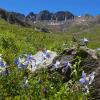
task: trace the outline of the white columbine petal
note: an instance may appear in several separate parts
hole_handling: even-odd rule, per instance
[[[58,68],[60,64],[61,63],[57,60],[55,64],[54,63],[55,68]]]

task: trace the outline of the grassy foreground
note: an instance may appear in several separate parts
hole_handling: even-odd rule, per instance
[[[37,32],[30,28],[22,28],[24,27],[9,24],[3,20],[0,19],[0,52],[3,56],[3,59],[7,62],[9,66],[10,74],[5,76],[1,75],[0,76],[0,100],[46,100],[87,100],[88,96],[89,95],[84,94],[78,87],[77,82],[78,80],[81,76],[77,74],[75,73],[76,76],[73,79],[66,83],[63,83],[63,77],[57,72],[56,71],[51,74],[45,69],[42,69],[33,74],[28,70],[23,70],[19,71],[16,67],[14,63],[14,60],[18,55],[26,53],[30,53],[34,54],[40,49],[46,48],[57,52],[59,53],[60,52],[66,47],[68,47],[72,46],[72,37],[71,33],[58,33],[60,34],[54,33],[47,33]],[[95,48],[93,49],[99,48],[100,44],[99,40],[100,40],[99,34],[100,34],[100,28],[98,25],[97,27],[93,27],[90,31],[90,33],[87,33],[79,34],[76,36],[78,40],[79,39],[85,37],[87,37],[89,40],[90,41],[89,46],[91,48]],[[28,86],[22,86],[25,77],[29,78],[28,79]],[[79,70],[77,70],[77,73],[78,73]],[[78,62],[75,64],[79,64]],[[62,45],[65,44],[67,45]],[[73,82],[74,79],[74,84]],[[76,78],[77,76],[77,80]]]

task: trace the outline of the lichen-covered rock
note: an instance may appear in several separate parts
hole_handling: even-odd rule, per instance
[[[75,62],[75,57],[80,56],[81,58],[81,65],[84,70],[87,74],[89,74],[93,72],[95,72],[95,76],[93,81],[91,85],[90,86],[90,90],[92,95],[92,99],[90,100],[94,99],[92,100],[100,100],[100,56],[97,55],[96,51],[86,47],[82,47],[78,48],[79,49],[75,48],[65,49],[61,54],[56,57],[55,58],[52,63],[53,64],[49,65],[49,71],[50,69],[52,71],[56,69],[58,71],[63,75],[65,76],[66,82],[69,78],[70,80],[71,68],[70,66],[74,64]],[[67,61],[67,69],[64,65]],[[65,73],[64,70],[62,69],[66,68],[66,69]],[[59,66],[55,67],[55,64]],[[69,62],[70,64],[69,66],[68,64]],[[58,62],[59,60],[59,64]]]
[[[26,69],[27,68],[28,69],[32,72],[36,71],[37,69],[46,68],[47,68],[47,66],[51,64],[53,60],[57,55],[57,53],[49,50],[43,50],[45,51],[40,51],[35,54],[36,55],[29,54],[25,54],[21,55],[17,58],[14,60],[16,61],[14,61],[18,68],[19,69],[23,69],[21,68]]]
[[[82,60],[82,65],[84,69],[89,71],[90,72],[95,69],[99,66],[98,63],[99,65],[98,58],[96,51],[88,48],[86,47],[80,47],[79,49],[75,48],[65,49],[61,54],[56,57],[55,58],[52,63],[53,65],[57,60],[62,64],[66,62],[74,63],[75,59],[76,56],[80,56]]]
[[[51,71],[55,70],[59,72],[62,76],[63,78],[64,76],[64,80],[67,81],[70,79],[71,70],[73,59],[74,61],[74,57],[76,53],[76,52],[73,48],[71,49],[67,49],[65,50],[60,54],[56,57],[54,59],[51,65],[48,66],[49,70]]]
[[[40,51],[36,53],[36,54],[32,56],[35,60],[35,62],[33,59],[33,63],[32,61],[31,65],[28,66],[28,69],[33,72],[37,69],[43,68],[47,68],[47,66],[51,64],[53,60],[57,55],[57,53],[49,50],[46,51],[48,52],[44,52]]]
[[[98,57],[98,61],[97,61],[95,65],[94,63],[95,66],[96,67],[91,70],[95,70],[96,74],[95,79],[92,85],[90,86],[92,87],[91,90],[92,91],[91,95],[91,97],[92,95],[91,100],[100,100],[100,54]]]

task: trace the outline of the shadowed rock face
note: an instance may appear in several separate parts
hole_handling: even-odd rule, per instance
[[[43,10],[45,11],[41,11],[38,15],[37,13],[37,20],[43,21],[46,20],[51,20],[52,14],[47,10]]]
[[[33,21],[33,22],[37,20],[38,21],[43,21],[48,20],[46,21],[52,20],[63,21],[66,19],[64,18],[69,19],[75,18],[74,17],[74,15],[73,14],[69,12],[61,11],[54,13],[52,13],[47,10],[40,11],[40,13],[36,14],[32,12],[30,12],[25,18],[25,15],[23,14],[18,13],[14,12],[7,12],[6,10],[2,9],[0,9],[0,15],[2,19],[3,17],[6,21],[8,17],[9,21],[11,20],[9,19],[12,15],[14,20],[14,17],[16,20],[16,18],[22,21],[25,21],[26,18],[27,22],[29,20]]]
[[[23,14],[18,13],[14,12],[9,12],[9,15],[14,15],[12,16],[24,22],[25,20],[25,15]]]
[[[37,21],[35,20],[40,21],[48,21],[52,20],[53,22],[53,20],[60,21],[64,21],[69,19],[73,19],[74,17],[74,15],[73,14],[69,12],[61,11],[54,13],[52,13],[47,10],[44,10],[42,11],[38,14],[33,14],[35,13],[31,12],[25,17],[31,19],[33,20],[31,21]]]
[[[60,11],[54,14],[57,16],[57,20],[60,21],[65,21],[70,19],[74,19],[74,15],[73,14],[69,12]]]
[[[24,14],[22,14],[14,12],[7,12],[6,10],[2,9],[0,9],[0,18],[2,18],[12,24],[17,24],[23,26],[29,26],[28,23],[25,22],[25,18],[26,19]]]
[[[35,14],[32,12],[31,12],[26,16],[26,20],[27,22],[30,21],[34,21],[32,22],[36,21],[36,14]]]
[[[91,96],[90,100],[100,100],[100,54],[98,57],[98,60],[96,64],[94,62],[95,67],[94,65],[95,68],[94,69],[96,73],[96,76],[94,81],[92,85],[91,84],[91,88],[92,94],[91,92],[92,98]]]
[[[31,12],[26,16],[23,14],[18,13],[14,12],[7,12],[6,10],[2,9],[0,9],[0,17],[6,20],[11,23],[15,23],[20,24],[19,21],[25,23],[29,23],[31,25],[36,21],[64,21],[69,19],[73,19],[74,17],[74,15],[72,13],[63,11],[59,11],[55,13],[50,12],[47,10],[40,11],[40,13],[36,14],[32,12]]]
[[[7,16],[9,14],[4,10],[0,8],[0,17],[6,20],[7,20]]]
[[[73,48],[64,50],[63,52],[54,59],[51,65],[49,65],[49,70],[54,71],[52,70],[56,70],[52,68],[54,68],[54,63],[57,61],[59,61],[61,65],[62,66],[57,66],[59,67],[55,69],[62,75],[62,78],[64,75],[64,81],[68,81],[71,77],[70,78],[71,70],[69,66],[68,70],[67,68],[65,73],[63,72],[62,71],[63,67],[64,68],[63,64],[65,63],[63,62],[69,62],[73,65],[75,63],[75,59],[73,59],[77,56],[80,56],[82,59],[81,66],[82,66],[84,71],[88,74],[90,74],[92,72],[96,72],[95,78],[93,82],[90,87],[90,90],[92,95],[91,96],[93,97],[90,97],[90,100],[99,100],[100,98],[100,56],[98,55],[97,55],[96,51],[88,48],[82,47],[81,47],[79,52],[77,52],[77,49]]]

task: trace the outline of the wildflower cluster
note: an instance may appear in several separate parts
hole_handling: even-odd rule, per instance
[[[18,67],[19,68],[28,68],[33,71],[36,70],[39,65],[45,65],[47,60],[50,58],[50,51],[48,50],[44,50],[46,51],[40,52],[39,51],[38,55],[26,54],[19,56],[16,60],[15,58],[15,63]]]
[[[3,60],[2,55],[1,53],[0,55],[0,73],[4,73],[7,69],[7,63]]]
[[[95,76],[95,72],[93,72],[88,75],[86,75],[86,74],[83,70],[82,72],[82,76],[80,80],[79,79],[79,83],[83,86],[83,90],[85,93],[89,93],[89,86],[93,81]]]
[[[63,73],[67,71],[68,69],[72,67],[71,63],[69,62],[64,62],[63,65],[62,73],[63,71]]]
[[[72,66],[70,62],[62,62],[62,63],[58,60],[56,60],[56,61],[53,65],[52,71],[53,69],[57,69],[61,68],[61,72],[64,73],[66,73],[70,67],[70,70]]]
[[[15,70],[15,77],[13,71],[9,74],[8,78],[10,77],[11,79],[9,81],[5,78],[7,82],[7,86],[9,84],[10,87],[9,88],[11,87],[11,90],[7,89],[6,90],[7,92],[5,93],[10,93],[7,91],[11,91],[9,92],[14,94],[11,95],[19,96],[15,93],[17,93],[17,91],[20,95],[20,97],[25,99],[25,97],[22,97],[21,93],[22,94],[26,95],[27,99],[30,95],[30,97],[39,100],[37,99],[44,98],[48,98],[48,97],[52,100],[53,100],[54,97],[55,99],[59,99],[62,95],[62,94],[64,95],[64,99],[67,98],[69,98],[70,95],[74,95],[75,90],[74,90],[71,88],[75,85],[72,83],[74,83],[72,79],[70,79],[71,85],[69,85],[67,84],[68,82],[64,83],[62,83],[63,78],[55,72],[50,75],[47,71],[43,70],[43,73],[41,70],[40,74],[36,74],[35,77],[33,75],[35,74],[30,74],[24,71],[19,71]],[[51,58],[51,54],[49,50],[44,50],[46,51],[40,52],[39,51],[38,56],[36,55],[29,54],[25,54],[21,55],[16,59],[14,61],[18,68],[19,69],[23,69],[30,68],[32,71],[36,69],[41,65],[46,65],[47,61],[47,60]],[[74,64],[74,66],[69,62],[65,62],[61,63],[58,59],[53,65],[54,69],[60,68],[62,66],[61,72],[64,73],[70,68],[74,72],[73,74],[73,78],[76,78],[76,71],[78,71],[77,67],[79,67],[81,60],[80,62],[80,58],[76,58],[78,59],[78,62]],[[83,70],[81,80],[80,78],[79,82],[82,86],[83,87],[82,90],[86,92],[84,93],[89,93],[89,86],[92,82],[94,78],[95,72],[92,73],[87,76],[85,72]],[[3,61],[1,56],[0,61],[4,63],[0,63],[1,65],[1,67],[6,67],[7,64]],[[4,72],[9,73],[7,69],[4,70],[6,71]],[[81,96],[76,100],[80,100]],[[19,76],[19,81],[18,78],[18,74]],[[67,83],[66,88],[65,85]],[[16,89],[20,89],[22,90],[18,90]],[[78,97],[73,96],[76,98]],[[6,85],[4,84],[3,84],[4,86]],[[40,96],[40,97],[38,96],[39,94]],[[77,82],[76,79],[75,81]],[[31,95],[33,94],[34,96]],[[16,75],[17,73],[17,77]],[[33,91],[34,89],[34,93]],[[52,99],[52,95],[53,97]],[[57,92],[58,91],[60,92]],[[78,92],[79,94],[79,91]]]

